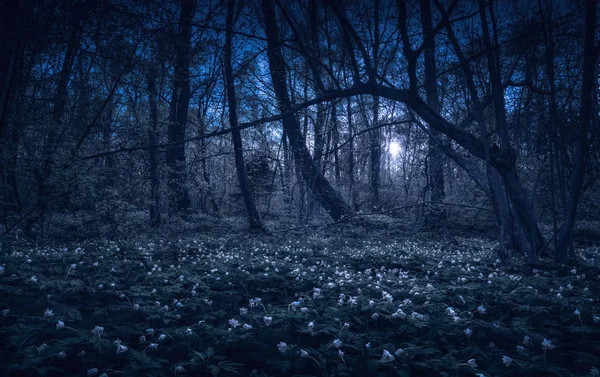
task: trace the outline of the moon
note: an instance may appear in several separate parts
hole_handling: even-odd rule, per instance
[[[399,143],[394,141],[391,141],[389,145],[389,152],[393,157],[397,157],[400,153],[401,151],[401,147]]]

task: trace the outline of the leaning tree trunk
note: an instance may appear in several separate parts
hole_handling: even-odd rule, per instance
[[[498,129],[501,146],[501,153],[507,155],[509,164],[505,167],[498,170],[503,179],[505,188],[511,199],[511,215],[514,225],[506,222],[508,226],[512,226],[517,233],[521,248],[531,257],[536,257],[543,247],[544,242],[536,220],[534,209],[526,194],[525,190],[520,182],[515,168],[516,154],[511,147],[507,120],[506,107],[500,67],[500,57],[497,24],[493,7],[488,2],[492,32],[490,36],[486,6],[486,1],[478,0],[481,25],[489,76],[491,85],[496,125]],[[499,201],[505,198],[498,197]],[[494,43],[492,47],[492,37]]]
[[[354,212],[339,193],[324,176],[313,160],[307,147],[295,115],[291,112],[292,106],[289,96],[286,78],[285,63],[282,51],[274,7],[272,0],[262,0],[262,7],[266,29],[268,45],[267,53],[272,82],[282,116],[283,127],[288,137],[294,156],[300,168],[304,180],[311,183],[310,188],[318,201],[335,221]]]
[[[240,131],[237,127],[238,126],[237,107],[237,101],[235,91],[234,78],[232,66],[232,40],[234,17],[234,8],[235,4],[234,0],[228,0],[226,27],[226,38],[224,50],[225,58],[224,56],[225,71],[226,87],[229,111],[229,119],[234,147],[235,163],[239,185],[251,228],[259,229],[262,228],[262,223],[257,209],[255,205],[252,192],[247,177],[243,154],[243,146]]]
[[[498,252],[500,258],[505,260],[507,256],[506,251],[516,249],[516,244],[515,229],[512,222],[518,216],[512,216],[510,202],[508,193],[510,188],[503,184],[503,178],[499,169],[493,163],[491,156],[492,143],[488,135],[488,122],[484,114],[483,107],[479,95],[477,91],[473,73],[468,60],[465,56],[456,36],[447,19],[447,13],[444,17],[446,24],[445,24],[450,41],[460,62],[471,100],[473,103],[474,117],[479,129],[481,136],[482,152],[480,156],[486,162],[486,175],[488,182],[488,188],[490,195],[498,226],[500,248]],[[500,124],[504,114],[503,105],[497,107],[500,113],[496,115],[500,117]],[[495,101],[501,100],[502,102],[503,98],[498,98],[497,87],[494,86]],[[528,243],[524,243],[524,248],[530,252],[536,249],[528,246]],[[514,169],[514,164],[509,164],[506,169]],[[492,71],[489,75],[493,76]]]

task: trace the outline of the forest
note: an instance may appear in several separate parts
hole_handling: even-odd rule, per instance
[[[600,8],[596,0],[0,0],[0,302],[1,374],[8,376],[354,376],[600,376]]]

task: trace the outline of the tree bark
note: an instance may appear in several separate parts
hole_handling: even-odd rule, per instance
[[[202,138],[200,141],[201,155],[201,166],[203,179],[206,186],[205,195],[202,200],[202,210],[206,212],[206,200],[210,203],[212,213],[218,215],[219,213],[219,207],[216,202],[211,181],[211,175],[210,173],[206,155],[208,146],[206,139]],[[198,112],[199,122],[198,133],[200,137],[206,134],[206,120],[208,107],[208,103],[207,105],[199,106]]]
[[[311,189],[316,198],[334,220],[338,220],[343,216],[353,214],[352,210],[339,193],[332,186],[315,164],[306,145],[297,120],[294,114],[290,112],[292,106],[289,96],[286,77],[285,63],[281,47],[275,12],[272,0],[262,0],[262,7],[266,29],[268,47],[267,53],[272,82],[280,110],[283,115],[282,119],[283,127],[288,137],[294,156],[302,170],[302,177],[307,182],[312,182]]]
[[[430,107],[439,113],[440,107],[437,83],[437,68],[435,50],[435,37],[432,20],[430,0],[420,0],[421,17],[424,43],[424,84],[427,102]],[[439,133],[435,129],[431,129],[431,134],[428,139],[429,159],[428,169],[429,177],[429,189],[431,193],[430,197],[432,202],[443,202],[445,198],[444,171],[444,162],[443,153],[436,140],[441,140]],[[430,211],[425,214],[425,219],[426,225],[433,226],[438,226],[446,220],[446,212],[444,206],[434,204]]]
[[[592,99],[594,80],[594,70],[598,54],[595,46],[596,4],[596,0],[587,0],[585,3],[585,29],[583,59],[583,68],[580,113],[580,119],[577,131],[577,141],[574,159],[573,161],[574,167],[570,185],[566,216],[559,232],[557,247],[559,248],[555,252],[555,259],[559,262],[563,263],[567,261],[568,257],[568,247],[575,224],[577,209],[582,190],[589,153],[589,132],[592,119]]]
[[[42,163],[40,169],[37,169],[35,173],[38,185],[38,194],[37,203],[39,211],[39,215],[38,219],[32,218],[25,224],[25,233],[33,237],[32,227],[37,220],[41,222],[40,230],[43,232],[44,221],[49,205],[49,199],[53,190],[53,186],[50,180],[53,173],[54,159],[54,152],[58,142],[57,138],[61,133],[59,132],[62,127],[63,117],[67,103],[68,87],[75,57],[77,52],[79,43],[80,21],[76,18],[73,22],[61,70],[59,74],[56,92],[54,98],[54,105],[52,113],[52,124],[42,148]]]
[[[156,145],[158,140],[158,93],[156,85],[157,73],[157,68],[152,60],[146,76],[148,93],[150,126],[148,132],[148,139],[149,145]],[[161,219],[159,190],[160,182],[157,163],[158,151],[156,147],[151,147],[148,152],[149,154],[150,176],[150,224],[153,226],[160,224]]]
[[[566,154],[564,146],[559,135],[560,123],[558,123],[559,117],[557,102],[557,92],[554,62],[555,58],[554,41],[554,31],[552,23],[552,1],[548,2],[548,7],[545,13],[540,0],[538,3],[540,10],[540,17],[543,29],[545,40],[545,45],[544,62],[549,90],[549,116],[548,123],[552,145],[551,156],[551,169],[553,220],[554,233],[558,234],[557,226],[556,205],[554,179],[555,171],[558,178],[559,186],[559,191],[558,193],[562,209],[563,217],[563,221],[567,216],[567,198],[565,178],[564,163]],[[574,255],[574,250],[572,240],[569,240],[569,253]],[[558,235],[554,239],[554,249],[558,250]]]
[[[347,101],[348,134],[349,139],[348,148],[348,164],[349,186],[349,190],[350,202],[355,211],[359,211],[358,198],[358,193],[356,185],[356,179],[354,149],[354,132],[352,106],[352,100],[349,98]]]
[[[189,208],[190,200],[187,188],[185,143],[182,142],[185,138],[190,96],[190,75],[189,68],[191,57],[190,45],[191,41],[192,23],[196,7],[196,0],[182,0],[178,34],[176,41],[177,49],[174,70],[173,93],[171,104],[171,120],[168,127],[168,142],[178,144],[167,148],[166,159],[168,170],[168,181],[171,194],[171,202],[176,211],[183,211]]]
[[[335,182],[337,186],[340,184],[341,176],[339,156],[339,150],[338,146],[340,141],[339,126],[338,118],[337,113],[337,105],[334,100],[331,105],[331,112],[332,134],[332,140],[334,171]]]
[[[380,128],[375,128],[369,132],[370,166],[370,179],[371,201],[371,208],[377,208],[380,206],[380,193],[381,171],[381,132]],[[380,0],[374,0],[374,15],[373,34],[374,38],[373,49],[373,58],[372,67],[376,72],[379,61],[379,53],[380,35],[379,24]],[[379,114],[380,100],[379,96],[373,96],[372,120],[372,127],[377,127],[379,123]]]
[[[0,97],[1,101],[0,120],[0,144],[7,146],[0,149],[0,178],[2,182],[2,198],[3,206],[2,211],[5,228],[8,229],[8,216],[22,211],[22,205],[20,197],[17,172],[19,133],[15,115],[18,104],[14,99],[21,90],[21,84],[24,73],[23,67],[25,56],[24,36],[23,27],[18,21],[19,6],[8,7],[2,16],[2,36],[14,38],[7,40],[0,44]]]
[[[235,84],[232,65],[232,39],[234,20],[234,12],[235,0],[228,0],[226,27],[226,38],[224,50],[224,55],[225,73],[227,97],[229,110],[229,121],[232,128],[232,136],[234,147],[235,162],[238,180],[239,185],[251,228],[259,229],[262,228],[262,223],[257,209],[254,202],[252,191],[248,182],[243,154],[243,146],[240,132],[236,127],[238,126],[237,107],[237,100],[235,92]]]

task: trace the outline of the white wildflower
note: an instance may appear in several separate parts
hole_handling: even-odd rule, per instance
[[[555,348],[556,348],[556,346],[552,344],[552,341],[545,338],[544,338],[541,344],[545,351],[546,350],[551,350]]]
[[[385,350],[383,350],[382,357],[380,361],[384,363],[387,362],[391,362],[395,360],[395,358],[389,351]]]
[[[104,332],[104,327],[98,326],[94,326],[96,327],[92,330],[92,333],[100,335],[100,333]]]
[[[288,347],[286,343],[284,342],[279,342],[277,346],[278,351],[282,353],[284,353],[286,352]]]
[[[314,288],[313,291],[313,299],[315,299],[319,297],[321,293],[321,289],[319,288]]]

